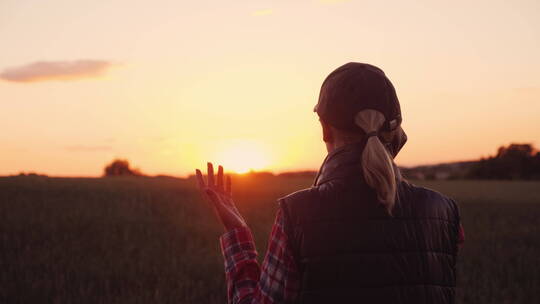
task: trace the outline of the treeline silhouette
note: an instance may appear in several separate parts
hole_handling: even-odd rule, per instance
[[[506,147],[502,146],[499,148],[497,154],[487,158],[483,158],[472,166],[468,175],[469,178],[485,179],[515,179],[536,180],[540,179],[540,152],[536,150],[532,144],[517,144],[513,143]]]
[[[507,146],[503,146],[499,147],[495,155],[471,161],[464,161],[431,165],[425,165],[413,167],[400,167],[401,174],[407,179],[428,180],[469,179],[517,180],[540,180],[540,153],[531,143],[512,143]]]
[[[496,154],[479,160],[458,162],[419,166],[410,168],[401,167],[400,170],[403,176],[407,179],[434,180],[455,179],[488,179],[511,180],[540,180],[540,153],[531,143],[520,144],[516,143],[512,143],[507,146],[500,146]],[[147,176],[138,169],[132,168],[127,160],[123,159],[115,159],[104,168],[104,177],[119,176]],[[284,172],[275,174],[269,171],[253,171],[243,174],[233,174],[243,178],[293,177],[314,178],[317,172],[309,170],[302,171]],[[157,177],[173,177],[169,176],[158,175]]]
[[[143,176],[145,175],[140,172],[140,170],[135,168],[131,168],[129,163],[128,160],[122,159],[114,159],[110,164],[105,167],[104,172],[104,176],[108,177],[117,176]]]

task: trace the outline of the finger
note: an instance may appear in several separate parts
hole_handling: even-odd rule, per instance
[[[213,166],[211,162],[208,162],[207,165],[207,172],[208,178],[207,176],[208,182],[208,187],[211,188],[215,187],[214,179],[214,175]]]
[[[201,191],[205,188],[206,188],[204,180],[204,176],[203,178],[201,171],[198,169],[196,169],[196,177],[198,184],[199,188]]]
[[[220,164],[218,167],[217,182],[217,186],[218,190],[224,191],[223,190],[223,168]]]
[[[231,192],[231,175],[229,174],[227,174],[226,181],[225,192],[229,195],[233,194]]]

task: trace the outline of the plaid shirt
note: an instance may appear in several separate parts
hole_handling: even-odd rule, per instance
[[[269,240],[268,249],[261,268],[256,260],[257,252],[250,228],[236,228],[222,235],[220,239],[221,247],[225,262],[225,270],[227,285],[228,303],[243,304],[293,303],[297,299],[300,288],[300,274],[296,265],[290,248],[287,243],[287,236],[284,230],[284,219],[279,208],[276,217]],[[460,224],[458,244],[460,248],[464,241],[464,230]]]
[[[251,231],[247,228],[237,228],[227,232],[220,238],[222,251],[225,262],[225,271],[227,283],[228,303],[240,304],[255,303],[291,303],[295,301],[299,292],[300,284],[300,276],[291,251],[287,244],[287,237],[284,230],[284,219],[279,208],[268,243],[268,249],[261,268],[256,261],[257,253]]]

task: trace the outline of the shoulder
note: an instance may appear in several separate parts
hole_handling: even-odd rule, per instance
[[[278,199],[279,204],[289,204],[306,200],[312,199],[318,192],[318,187],[315,186],[303,189],[291,193],[279,198]]]
[[[436,190],[421,186],[416,185],[409,182],[402,182],[399,189],[400,199],[412,203],[417,211],[424,212],[426,216],[430,215],[450,219],[459,219],[459,210],[457,202],[452,198]]]
[[[286,204],[295,204],[293,205],[308,203],[312,204],[316,202],[334,197],[336,193],[344,192],[345,188],[342,183],[334,182],[327,183],[298,190],[282,197],[278,198],[279,205]]]
[[[279,206],[284,217],[286,221],[298,222],[300,220],[297,215],[305,212],[314,202],[319,200],[319,191],[318,186],[314,186],[296,191],[284,196],[277,199]]]
[[[401,183],[399,189],[400,193],[405,197],[418,201],[437,202],[447,204],[454,204],[455,202],[453,199],[442,193],[436,190],[422,186],[416,185],[412,183],[407,181]]]

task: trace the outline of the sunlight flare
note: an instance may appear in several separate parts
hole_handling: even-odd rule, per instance
[[[269,158],[267,153],[261,145],[255,142],[247,141],[241,141],[239,142],[235,142],[228,145],[217,155],[216,160],[223,166],[226,171],[231,171],[237,173],[246,173],[252,170],[261,170],[266,169],[269,164]]]

